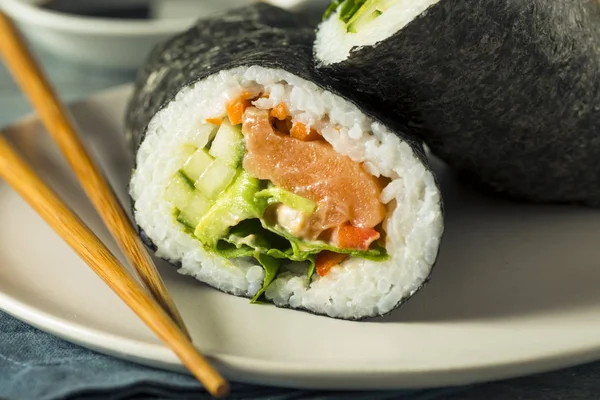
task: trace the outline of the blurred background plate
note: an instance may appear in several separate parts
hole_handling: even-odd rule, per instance
[[[199,18],[235,7],[241,7],[256,0],[0,0],[0,7],[17,22],[28,38],[41,48],[74,61],[102,67],[125,69],[134,69],[141,65],[154,46],[177,33],[187,29]],[[313,10],[320,15],[328,0],[269,0],[270,3],[295,11]],[[314,13],[311,21],[315,22]]]

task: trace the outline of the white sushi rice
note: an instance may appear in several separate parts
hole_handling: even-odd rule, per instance
[[[314,46],[316,58],[321,65],[328,65],[343,61],[350,55],[350,51],[355,47],[372,46],[396,33],[421,14],[429,7],[439,2],[439,0],[398,0],[372,23],[355,33],[347,31],[345,23],[339,19],[340,7],[319,25]]]
[[[381,201],[387,205],[387,216],[383,224],[386,232],[386,248],[391,257],[388,261],[376,262],[358,258],[348,258],[322,278],[315,274],[309,286],[306,282],[306,264],[288,263],[266,292],[266,297],[276,305],[307,309],[313,312],[341,318],[358,318],[383,314],[390,311],[403,299],[413,294],[428,276],[436,257],[443,227],[439,193],[431,173],[423,166],[410,147],[382,125],[367,118],[357,107],[341,98],[287,72],[252,66],[237,68],[218,73],[181,91],[171,103],[155,115],[148,126],[147,134],[137,153],[137,167],[131,180],[131,195],[135,202],[135,220],[157,246],[157,255],[172,262],[181,262],[180,273],[192,276],[221,290],[237,295],[251,297],[261,288],[264,275],[263,267],[248,259],[227,260],[204,250],[199,241],[184,231],[173,215],[173,206],[164,199],[164,191],[169,181],[185,161],[181,149],[187,142],[203,146],[212,127],[204,123],[205,119],[225,114],[225,104],[245,90],[257,92],[264,90],[271,94],[269,98],[257,100],[254,105],[260,108],[271,108],[281,102],[285,102],[293,118],[317,129],[336,151],[364,164],[368,171],[376,176],[382,175],[391,179],[381,196]]]

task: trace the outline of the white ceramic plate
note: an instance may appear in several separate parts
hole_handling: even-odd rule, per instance
[[[159,261],[160,270],[185,319],[197,346],[212,357],[229,378],[239,381],[312,388],[400,388],[454,385],[514,376],[571,365],[600,358],[600,267],[598,239],[600,228],[600,211],[570,207],[530,206],[488,198],[458,184],[453,175],[441,165],[436,166],[443,187],[447,213],[445,238],[432,282],[401,309],[384,318],[361,322],[347,322],[264,305],[249,305],[248,300],[223,294],[176,272],[175,268]],[[177,359],[4,182],[0,181],[0,308],[33,325],[84,346],[119,357],[164,368],[182,369]],[[131,164],[121,132],[123,108],[131,88],[125,86],[102,93],[71,108],[92,151],[97,155],[123,201],[127,201],[126,184]],[[7,134],[50,183],[100,235],[115,249],[58,152],[36,120],[30,117],[7,130]]]

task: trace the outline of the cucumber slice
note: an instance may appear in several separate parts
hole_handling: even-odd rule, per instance
[[[379,0],[376,3],[376,9],[383,12],[400,2],[402,0]]]
[[[339,16],[340,20],[347,24],[347,30],[350,32],[355,32],[359,29],[364,26],[364,21],[356,25],[353,25],[360,19],[366,19],[371,21],[383,12],[399,3],[402,0],[338,0],[333,2],[325,13],[324,18],[327,18],[327,16],[341,5]],[[379,11],[379,14],[373,14],[375,11]]]
[[[284,189],[273,186],[271,187],[260,191],[254,195],[258,198],[267,198],[270,203],[282,203],[294,209],[307,214],[311,214],[315,211],[317,206],[316,203],[309,199],[300,196]]]
[[[195,185],[198,191],[208,199],[216,199],[231,183],[236,174],[236,169],[235,169],[228,165],[220,159],[215,159],[208,167],[196,182]]]
[[[176,220],[191,230],[195,230],[194,229],[193,221],[191,221],[189,216],[183,212],[179,211],[177,215],[177,216]]]
[[[237,168],[242,160],[244,152],[243,135],[242,135],[240,126],[233,126],[228,120],[224,119],[217,132],[216,136],[211,145],[209,153],[213,157],[221,160],[228,165]]]
[[[180,213],[177,220],[192,229],[195,229],[201,220],[205,213],[209,210],[211,206],[211,202],[199,194],[195,194],[190,200],[186,207],[180,209]]]
[[[165,199],[179,209],[185,209],[195,193],[195,189],[193,183],[184,175],[179,171],[170,181],[165,191]]]
[[[215,247],[219,239],[223,237],[231,227],[236,225],[241,221],[252,218],[259,218],[262,214],[267,206],[260,201],[256,201],[254,194],[260,190],[260,181],[256,178],[252,177],[244,171],[240,171],[237,175],[233,184],[220,196],[216,202],[204,216],[196,228],[194,235],[204,244],[208,246]]]
[[[377,0],[345,0],[342,4],[339,16],[342,21],[346,23],[352,22],[352,20],[354,17],[360,10],[366,2],[371,2]]]
[[[383,11],[375,10],[368,14],[363,15],[358,18],[352,23],[348,25],[348,32],[356,33],[362,30],[374,21],[378,17],[382,14]]]
[[[208,168],[213,161],[213,158],[202,149],[198,149],[192,156],[188,158],[182,169],[183,173],[193,182],[196,182]]]
[[[181,152],[181,156],[184,160],[188,160],[197,150],[197,146],[191,144],[187,144],[182,146]]]
[[[217,129],[213,124],[209,124],[202,120],[203,121],[198,121],[196,125],[192,128],[194,132],[193,133],[194,136],[193,143],[196,147],[200,149],[204,148],[212,141],[215,136]]]

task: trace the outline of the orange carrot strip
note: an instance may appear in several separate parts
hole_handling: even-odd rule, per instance
[[[213,118],[207,118],[206,121],[208,123],[216,125],[221,125],[223,121],[223,118],[221,117],[215,117]]]
[[[278,105],[273,108],[270,112],[270,116],[277,119],[282,121],[286,119],[289,115],[289,113],[287,107],[285,103],[279,103]]]
[[[243,100],[254,99],[252,98],[257,98],[256,96],[252,96],[254,95],[250,92],[246,90],[245,90],[240,94],[239,98]]]
[[[244,100],[239,98],[227,104],[226,109],[229,120],[231,124],[236,125],[241,124],[243,119],[243,115],[245,111],[251,104],[250,100]]]
[[[243,91],[240,96],[236,98],[231,101],[226,105],[226,109],[229,120],[231,124],[236,125],[241,124],[244,112],[251,105],[251,101],[250,99],[254,96],[249,91]]]
[[[290,131],[291,136],[297,139],[304,141],[311,141],[319,139],[321,136],[317,131],[311,128],[309,129],[306,125],[301,122],[295,122],[292,127]]]
[[[350,224],[344,224],[338,228],[336,234],[334,234],[336,244],[339,248],[350,249],[367,250],[372,242],[379,239],[380,235],[374,228],[364,228],[356,227]]]
[[[333,267],[337,265],[347,258],[347,255],[328,251],[324,250],[317,255],[316,262],[316,271],[319,276],[323,277]]]

